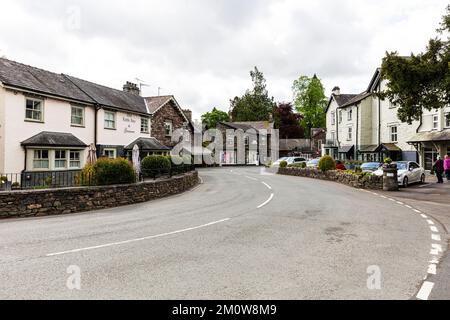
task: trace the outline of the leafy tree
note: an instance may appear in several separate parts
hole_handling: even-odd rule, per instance
[[[217,124],[220,122],[228,122],[230,119],[229,114],[225,112],[217,109],[218,108],[212,108],[214,109],[210,112],[206,113],[201,117],[203,124],[205,124],[207,128],[212,129],[216,128]]]
[[[297,110],[303,117],[301,123],[307,136],[310,136],[312,128],[322,128],[326,126],[326,115],[325,110],[327,102],[323,85],[318,77],[315,75],[311,78],[302,75],[298,80],[294,81],[293,87],[294,99],[294,103]]]
[[[437,31],[442,35],[447,32],[447,38],[446,40],[439,38],[431,39],[429,42],[425,52],[415,55],[413,54],[409,57],[400,57],[397,52],[386,53],[382,66],[382,76],[387,82],[387,89],[380,93],[380,97],[388,100],[392,103],[399,106],[398,116],[401,121],[411,123],[415,120],[420,120],[424,108],[428,110],[443,108],[450,103],[450,39],[448,35],[450,31],[450,4],[447,8],[447,15],[443,17],[441,28]]]
[[[303,128],[300,124],[302,117],[301,115],[293,112],[293,107],[291,103],[280,103],[274,110],[275,128],[280,130],[280,138],[287,139],[296,139],[305,137]]]
[[[250,73],[253,84],[253,90],[247,90],[243,97],[236,97],[230,101],[231,105],[231,112],[233,121],[266,121],[270,120],[275,105],[273,97],[269,97],[266,87],[266,81],[262,72],[259,71],[256,66]]]

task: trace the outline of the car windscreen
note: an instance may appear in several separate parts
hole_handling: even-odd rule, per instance
[[[380,166],[380,164],[378,163],[366,163],[361,166],[361,167],[363,170],[366,169],[371,169],[375,170],[379,168]]]
[[[408,170],[408,164],[406,163],[397,163],[397,169],[400,170]]]

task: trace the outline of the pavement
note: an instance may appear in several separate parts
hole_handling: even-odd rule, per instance
[[[0,299],[255,299],[383,299],[410,300],[423,293],[430,263],[431,234],[429,222],[436,226],[436,230],[446,242],[444,227],[436,221],[426,220],[412,208],[380,194],[359,190],[335,183],[295,177],[274,175],[259,168],[219,168],[200,170],[203,184],[188,193],[143,204],[74,215],[0,221]],[[449,281],[444,278],[433,281]]]
[[[443,184],[436,184],[437,180],[435,176],[427,176],[426,184],[422,185],[418,184],[412,185],[408,188],[401,188],[399,192],[391,193],[383,193],[403,202],[407,203],[433,218],[440,226],[445,234],[444,239],[442,239],[441,244],[446,252],[440,260],[435,275],[429,275],[427,280],[434,284],[434,286],[429,298],[431,300],[450,300],[450,256],[449,252],[450,244],[449,240],[450,220],[450,182],[447,181]]]

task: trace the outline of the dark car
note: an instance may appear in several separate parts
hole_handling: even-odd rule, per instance
[[[336,169],[339,170],[347,170],[344,163],[342,161],[338,160],[336,160]]]

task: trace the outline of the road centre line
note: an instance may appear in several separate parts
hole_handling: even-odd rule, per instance
[[[229,221],[231,218],[228,218],[202,225],[194,227],[161,234],[145,237],[134,239],[106,244],[95,246],[82,248],[71,250],[54,253],[47,254],[46,257],[50,257],[68,254],[94,250],[99,249],[127,244],[149,240],[164,237],[196,230],[208,227]]]
[[[272,193],[267,201],[262,204],[256,208],[259,209],[260,209],[265,206],[269,203],[271,202],[274,197],[274,194]]]
[[[434,283],[426,281],[427,282],[424,282],[419,292],[416,297],[420,300],[428,300],[431,293],[434,287]]]
[[[264,182],[261,183],[263,184],[270,190],[272,190],[272,187],[266,183]]]

